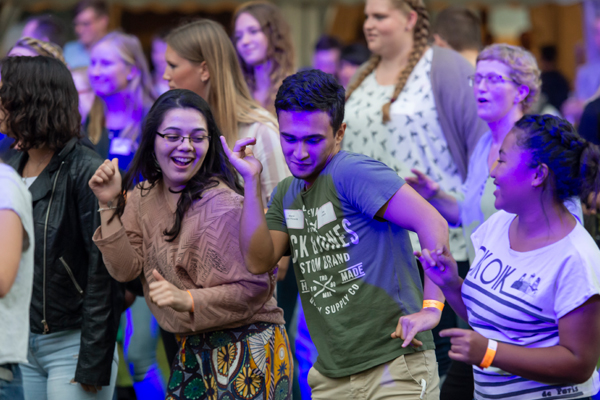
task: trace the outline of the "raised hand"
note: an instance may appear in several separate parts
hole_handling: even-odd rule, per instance
[[[440,185],[432,179],[425,174],[420,171],[416,169],[411,169],[411,172],[417,176],[413,177],[406,177],[404,180],[424,198],[428,200],[435,196],[440,190]]]
[[[448,354],[451,359],[474,365],[480,365],[487,350],[488,343],[488,339],[475,331],[456,328],[453,328],[440,331],[440,337],[451,337],[451,348]]]
[[[425,273],[436,285],[443,289],[445,287],[452,287],[461,284],[459,275],[458,274],[458,267],[456,262],[448,249],[445,247],[431,252],[427,249],[422,249],[422,252],[416,251],[413,254],[418,258],[422,265]]]
[[[404,340],[402,346],[406,348],[409,344],[415,347],[423,346],[423,343],[415,338],[415,335],[420,332],[429,330],[438,325],[441,315],[441,311],[434,308],[425,308],[416,313],[400,317],[395,331],[391,335],[392,338],[399,338]]]
[[[98,200],[100,204],[107,204],[114,201],[120,195],[122,188],[122,180],[118,165],[118,159],[114,157],[113,161],[105,160],[103,164],[99,166],[97,170],[88,183]]]
[[[263,167],[259,160],[254,157],[251,149],[247,147],[256,144],[256,138],[247,138],[238,140],[234,146],[233,150],[229,149],[225,139],[222,135],[220,138],[225,152],[231,163],[242,176],[246,180],[259,177]]]
[[[165,280],[165,279],[157,270],[153,270],[152,275],[157,280],[149,284],[149,296],[152,302],[153,302],[159,307],[170,307],[179,312],[192,311],[193,307],[193,302],[191,297],[188,292],[178,288],[171,283]]]

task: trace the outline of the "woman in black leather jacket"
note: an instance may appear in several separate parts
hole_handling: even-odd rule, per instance
[[[30,310],[29,364],[22,367],[26,399],[111,399],[113,394],[117,368],[116,337],[122,305],[122,288],[108,274],[99,251],[90,238],[100,222],[97,201],[87,184],[102,160],[94,151],[79,144],[80,116],[78,110],[78,95],[68,69],[60,61],[47,57],[12,57],[1,61],[0,109],[0,126],[2,131],[16,140],[19,152],[8,161],[22,177],[32,194],[35,238],[34,277],[32,299]]]

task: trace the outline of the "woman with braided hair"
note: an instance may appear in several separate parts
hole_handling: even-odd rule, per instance
[[[597,196],[600,186],[600,148],[581,138],[567,121],[548,115],[528,115],[521,118],[505,138],[499,151],[498,160],[491,172],[495,187],[495,207],[499,210],[477,229],[471,237],[476,249],[475,262],[464,280],[458,276],[456,262],[451,258],[424,250],[419,256],[425,272],[443,291],[452,308],[470,323],[474,330],[452,329],[441,331],[442,336],[451,338],[450,358],[473,365],[475,385],[475,400],[497,398],[519,400],[550,398],[566,398],[589,399],[599,391],[600,385],[596,364],[600,354],[600,251],[590,235],[564,205],[565,200],[575,196],[586,198],[591,195]]]
[[[373,55],[359,70],[350,84],[346,94],[345,120],[347,129],[343,144],[344,150],[358,152],[379,160],[392,167],[403,179],[411,175],[411,169],[418,168],[433,178],[447,192],[459,196],[462,183],[466,177],[469,158],[479,138],[486,130],[485,124],[478,118],[476,106],[467,78],[473,74],[473,68],[458,52],[429,45],[429,17],[422,0],[367,0],[365,8],[366,19],[363,27],[369,49]],[[466,271],[468,267],[465,240],[460,229],[450,229],[450,249],[457,260],[461,261],[461,269]],[[440,376],[444,375],[450,364],[447,354],[449,343],[440,342],[435,328],[434,333]],[[447,323],[455,326],[456,318],[448,307],[442,318],[442,326]],[[418,250],[419,244],[416,235],[411,234],[412,247]]]

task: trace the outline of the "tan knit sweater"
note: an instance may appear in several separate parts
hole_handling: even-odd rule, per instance
[[[205,332],[237,327],[260,321],[280,324],[284,323],[282,310],[278,308],[273,295],[276,280],[273,274],[254,275],[248,272],[241,254],[239,242],[239,224],[241,216],[243,197],[223,185],[207,191],[187,212],[181,226],[180,235],[172,242],[167,242],[163,232],[173,226],[175,210],[167,201],[160,183],[142,197],[138,187],[129,194],[122,221],[123,228],[111,236],[104,238],[100,227],[92,237],[102,253],[107,269],[116,280],[126,282],[141,276],[145,297],[150,309],[162,328],[173,333],[186,334]],[[182,290],[190,290],[194,301],[195,313],[178,312],[169,307],[159,308],[148,297],[148,283],[154,281],[152,269],[156,269],[164,278]]]

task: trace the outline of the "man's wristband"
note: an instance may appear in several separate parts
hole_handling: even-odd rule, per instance
[[[480,365],[479,364],[480,368],[484,369],[490,367],[495,357],[497,349],[498,343],[497,341],[490,339],[488,339],[488,346],[486,352]]]
[[[424,300],[423,303],[423,308],[436,308],[442,311],[444,307],[444,303],[436,300]]]

